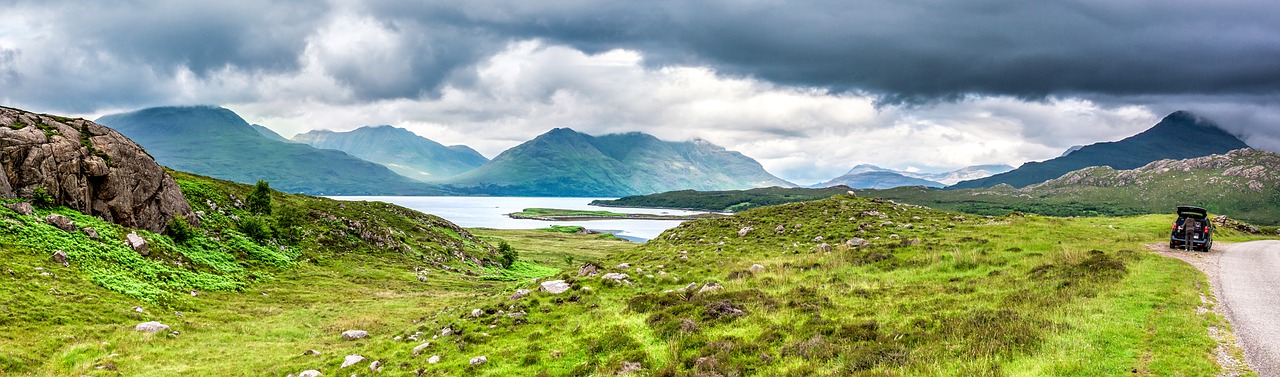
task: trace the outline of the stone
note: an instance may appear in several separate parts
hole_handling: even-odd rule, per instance
[[[817,245],[816,249],[820,252],[830,252],[832,249],[830,245],[826,243],[824,243]]]
[[[366,338],[368,336],[368,332],[363,330],[349,330],[341,333],[342,338],[345,340],[353,340]]]
[[[57,250],[52,254],[51,258],[56,262],[61,264],[65,267],[69,267],[69,262],[67,254],[61,250]]]
[[[702,288],[697,292],[700,294],[704,294],[717,292],[723,290],[723,286],[715,282],[709,282],[704,284]]]
[[[149,248],[147,242],[135,232],[130,232],[126,237],[125,244],[133,250],[143,256],[149,256]]]
[[[643,369],[642,364],[638,362],[625,362],[625,361],[621,363],[621,369],[615,374],[620,375],[625,375],[634,373]]]
[[[412,353],[414,357],[419,356],[422,352],[423,351],[430,347],[430,343],[428,342],[419,345],[413,348]]]
[[[320,353],[319,351],[312,349],[310,350],[305,351],[300,355],[304,356],[308,356],[319,355]]]
[[[850,247],[854,247],[856,248],[869,246],[871,244],[867,240],[860,238],[855,237],[846,241],[845,244]]]
[[[749,226],[747,227],[741,228],[738,232],[738,236],[740,237],[744,237],[751,232],[751,231],[755,229]]]
[[[779,225],[775,228],[775,232],[777,233],[781,233],[784,232],[786,228],[785,227],[784,225]]]
[[[144,311],[145,310],[141,307],[139,306],[135,306],[131,308],[137,313],[143,313]]]
[[[578,271],[578,276],[594,276],[598,274],[599,268],[598,266],[592,263],[588,263],[581,266]]]
[[[621,263],[616,266],[617,269],[624,269],[629,268],[631,267],[630,263]]]
[[[21,215],[32,215],[34,212],[34,208],[30,203],[26,202],[19,202],[15,203],[9,204],[4,204],[5,207]]]
[[[45,222],[64,231],[68,232],[72,232],[77,229],[74,222],[65,216],[58,214],[50,214],[45,218]]]
[[[361,362],[365,359],[363,356],[355,354],[345,356],[344,361],[340,367],[341,369],[352,366]]]
[[[697,288],[698,286],[699,285],[695,282],[691,282],[691,283],[684,287],[680,289],[680,291],[685,292],[690,292]]]
[[[473,309],[471,312],[471,316],[474,318],[478,318],[484,314],[484,311],[480,309]]]
[[[448,336],[453,334],[453,330],[449,327],[446,327],[441,330],[440,335],[441,336]]]
[[[167,332],[171,331],[170,327],[159,322],[153,321],[141,323],[135,326],[135,331],[148,333]]]
[[[516,312],[512,312],[505,315],[509,318],[516,319],[524,317],[527,313],[524,311],[520,311]]]
[[[817,236],[812,239],[812,242],[820,242],[824,240],[825,239],[821,236]]]
[[[569,290],[571,286],[563,280],[552,280],[540,283],[540,290],[550,293],[555,294],[559,294]]]
[[[100,237],[95,228],[91,227],[84,227],[80,229],[88,238],[94,240],[98,240]]]
[[[173,216],[193,214],[176,181],[137,144],[114,130],[87,120],[58,118],[11,108],[0,108],[0,162],[0,199],[31,198],[37,187],[43,190],[59,205],[127,227],[162,233]],[[14,129],[19,122],[27,126]]]
[[[608,273],[603,275],[602,276],[602,280],[611,280],[615,282],[619,282],[628,279],[629,275],[622,273]]]
[[[755,273],[759,273],[763,271],[764,271],[765,267],[759,264],[753,264],[753,265],[749,267],[749,271],[754,274]]]
[[[380,373],[382,368],[382,364],[380,360],[375,360],[370,364],[370,368],[371,372],[378,373]]]
[[[896,234],[892,234],[888,237],[891,239],[899,239],[900,237],[900,236]]]
[[[471,365],[481,365],[487,363],[487,357],[483,356],[476,356],[471,359],[470,362]]]
[[[439,355],[434,355],[427,359],[428,364],[435,364],[439,362],[441,358]]]
[[[510,299],[513,300],[518,300],[522,298],[527,296],[531,291],[527,289],[517,289],[513,294]]]
[[[299,373],[298,377],[318,377],[322,376],[322,373],[317,370],[307,370],[300,373]]]

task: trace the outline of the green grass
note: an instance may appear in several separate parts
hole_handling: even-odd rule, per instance
[[[513,216],[536,217],[598,217],[621,218],[627,217],[627,214],[601,210],[591,211],[593,210],[573,210],[563,209],[541,208],[525,208],[524,210],[512,214]]]

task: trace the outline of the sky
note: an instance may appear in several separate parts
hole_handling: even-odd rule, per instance
[[[701,138],[753,157],[773,174],[800,184],[830,179],[859,164],[934,172],[981,164],[1017,164],[1056,157],[1071,146],[1120,139],[1147,129],[1173,110],[1189,110],[1214,121],[1255,147],[1280,152],[1280,8],[1263,1],[1112,0],[694,1],[251,1],[0,1],[0,105],[86,118],[156,106],[208,104],[224,106],[287,137],[313,129],[349,130],[366,125],[392,124],[445,144],[467,144],[489,157],[558,126],[592,134],[643,131],[669,141]]]

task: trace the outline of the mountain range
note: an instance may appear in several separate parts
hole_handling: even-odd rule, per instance
[[[175,169],[243,183],[267,180],[275,188],[282,191],[324,195],[369,195],[373,194],[426,195],[446,194],[439,188],[408,179],[380,165],[357,158],[340,151],[319,149],[303,144],[274,140],[262,134],[263,128],[255,128],[235,113],[225,108],[208,106],[160,107],[101,117],[96,122],[115,129],[139,144],[162,165]]]
[[[466,193],[496,195],[607,196],[638,195],[685,189],[704,190],[726,190],[776,186],[793,187],[791,183],[771,175],[756,161],[741,154],[702,140],[683,142],[662,141],[648,134],[630,133],[592,136],[566,128],[556,128],[529,141],[505,151],[483,166],[445,181],[446,188]]]
[[[1011,171],[979,179],[964,181],[948,187],[952,189],[990,187],[1000,184],[1006,184],[1020,188],[1057,178],[1069,172],[1093,166],[1105,166],[1121,170],[1138,168],[1151,162],[1166,159],[1185,159],[1225,153],[1229,151],[1249,147],[1242,140],[1220,128],[1213,122],[1186,111],[1177,111],[1167,116],[1153,127],[1143,132],[1116,142],[1105,142],[1088,145],[1073,151],[1069,150],[1062,156],[1042,162],[1029,162]]]
[[[873,165],[864,164],[856,166],[843,175],[810,187],[829,187],[841,185],[857,188],[883,189],[906,186],[919,186],[939,188],[965,180],[975,179],[1009,171],[1014,168],[1007,165],[980,165],[967,167],[944,173],[925,173],[901,171],[883,168]]]
[[[292,141],[308,144],[317,148],[339,150],[360,158],[383,165],[395,172],[407,177],[424,182],[437,181],[469,171],[487,163],[488,159],[473,149],[464,145],[446,146],[418,135],[405,129],[384,125],[382,126],[368,126],[345,132],[338,132],[326,130],[315,130],[293,136]]]

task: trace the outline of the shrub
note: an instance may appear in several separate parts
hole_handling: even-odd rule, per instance
[[[262,218],[255,216],[245,216],[240,221],[239,226],[241,231],[247,236],[259,242],[263,241],[271,237],[270,229],[267,224]]]
[[[42,187],[37,187],[33,190],[32,197],[32,204],[37,207],[42,208],[52,208],[55,204],[55,199]]]
[[[185,216],[175,216],[168,224],[168,233],[175,242],[183,243],[195,236],[195,230],[191,225]]]
[[[245,201],[248,210],[254,213],[267,215],[271,215],[271,190],[267,181],[263,180],[259,180],[256,185],[252,193],[249,194]]]
[[[276,211],[274,218],[275,220],[274,227],[275,233],[281,237],[287,240],[296,242],[301,236],[301,228],[303,224],[303,216],[305,216],[303,211],[294,207],[288,206],[283,206]]]
[[[510,244],[505,241],[501,241],[497,249],[501,256],[501,264],[506,267],[511,267],[518,258],[518,253]]]

